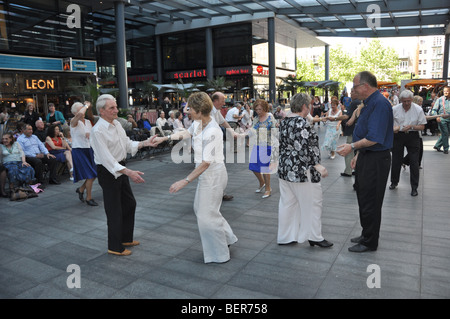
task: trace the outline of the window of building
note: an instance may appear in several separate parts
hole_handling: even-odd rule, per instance
[[[224,27],[215,28],[213,31],[213,44],[214,48],[213,51],[214,67],[236,66],[243,65],[250,65],[252,62],[252,27],[251,23],[244,23],[246,24],[241,24]]]
[[[165,71],[188,70],[198,68],[206,68],[206,41],[205,30],[190,30],[192,31],[172,34],[164,36],[162,38],[163,63]]]

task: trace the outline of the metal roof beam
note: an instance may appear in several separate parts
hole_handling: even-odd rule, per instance
[[[231,0],[218,0],[221,1],[223,3],[228,4],[226,5],[232,6],[245,12],[253,15],[255,13],[251,9],[242,4],[235,3],[235,1]]]
[[[224,9],[218,6],[214,6],[202,0],[187,0],[187,1],[198,5],[202,7],[207,8],[211,10],[215,11],[221,14],[223,14],[229,17],[231,17],[234,15],[229,11]]]
[[[211,15],[200,10],[195,9],[191,7],[186,6],[174,1],[170,0],[154,0],[157,2],[166,5],[171,6],[178,9],[185,11],[192,12],[198,15],[206,18],[210,18],[212,17]],[[187,20],[188,21],[192,21],[192,17],[191,19]]]
[[[444,35],[445,28],[441,27],[439,28],[423,28],[420,30],[416,28],[412,29],[402,29],[399,34],[395,29],[391,30],[377,30],[377,37],[388,37],[411,36],[417,36],[440,35]],[[374,37],[373,31],[357,31],[357,35],[350,31],[336,31],[335,29],[336,33],[321,31],[315,31],[320,36],[345,37],[365,37],[370,38]]]
[[[163,13],[169,15],[169,17],[173,17],[174,16],[184,20],[192,21],[192,19],[190,16],[180,13],[175,12],[155,5],[144,3],[139,2],[141,1],[135,0],[127,0],[127,3],[132,6],[136,6],[140,8],[146,9],[150,11],[154,11],[156,13]],[[173,21],[174,20],[169,18],[169,20]],[[127,6],[125,10],[127,10]]]
[[[303,7],[302,13],[318,15],[335,14],[344,15],[353,14],[368,13],[367,10],[368,6],[372,4],[380,5],[379,1],[360,2],[356,2],[352,0],[348,3],[338,4],[334,4],[327,9],[320,5]],[[432,10],[448,8],[448,0],[429,0],[419,3],[412,1],[402,1],[394,0],[388,2],[389,10],[383,10],[383,6],[381,6],[381,12],[386,12],[388,11],[393,12],[425,10]],[[279,8],[277,14],[288,15],[298,13],[298,9],[293,7],[291,8]],[[260,4],[261,1],[254,1]]]
[[[431,15],[433,16],[409,17],[398,17],[394,19],[390,18],[382,18],[380,22],[381,27],[408,26],[431,25],[442,24],[447,25],[449,17],[448,15]],[[304,27],[311,29],[316,29],[322,27],[328,27],[333,29],[346,27],[349,28],[367,28],[367,22],[365,18],[357,20],[345,20],[345,23],[338,19],[335,21],[327,21],[314,19],[314,22],[304,22],[296,20],[298,22]]]

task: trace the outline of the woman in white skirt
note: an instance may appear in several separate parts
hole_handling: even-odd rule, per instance
[[[292,113],[281,121],[279,137],[279,164],[278,168],[280,195],[279,206],[279,220],[277,241],[280,245],[295,242],[304,243],[307,239],[310,245],[325,248],[331,247],[333,244],[323,238],[321,228],[322,200],[322,191],[320,180],[328,175],[327,170],[320,163],[319,138],[306,118],[310,111],[310,104],[311,98],[305,93],[300,93],[293,96],[290,103]]]
[[[228,179],[226,168],[224,163],[223,146],[223,134],[218,124],[210,115],[213,105],[209,96],[202,91],[191,95],[188,100],[189,112],[194,121],[188,130],[177,132],[171,136],[151,138],[151,141],[157,144],[172,139],[177,140],[181,138],[188,140],[192,138],[194,153],[195,169],[187,177],[172,184],[169,191],[174,194],[198,177],[198,182],[194,202],[194,211],[196,215],[203,249],[204,263],[212,262],[219,263],[227,262],[230,258],[229,246],[238,240],[228,223],[220,212],[223,195]]]

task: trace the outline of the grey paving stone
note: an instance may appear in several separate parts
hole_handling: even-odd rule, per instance
[[[241,299],[349,298],[356,299],[450,298],[450,254],[448,248],[450,241],[449,199],[441,194],[450,179],[450,171],[435,168],[448,166],[448,158],[430,149],[437,137],[424,136],[425,148],[420,178],[419,197],[410,197],[409,170],[402,171],[399,187],[393,191],[386,189],[378,251],[362,254],[349,253],[347,248],[351,246],[350,238],[360,235],[361,231],[356,195],[352,188],[354,178],[342,178],[339,173],[343,171],[344,163],[341,157],[332,160],[323,155],[322,164],[328,168],[330,174],[322,183],[324,194],[322,221],[323,236],[335,244],[331,249],[312,248],[307,243],[287,245],[276,245],[277,234],[279,190],[276,174],[271,177],[272,196],[264,200],[255,191],[258,182],[245,163],[227,164],[229,179],[226,193],[234,196],[234,200],[222,203],[221,212],[230,224],[239,241],[230,248],[231,260],[223,264],[204,264],[201,244],[193,204],[196,181],[177,194],[169,194],[168,189],[172,183],[185,177],[193,168],[192,164],[177,165],[172,162],[169,153],[149,159],[129,161],[128,167],[143,171],[146,184],[131,184],[137,201],[135,237],[142,245],[131,248],[134,254],[125,258],[107,255],[107,229],[101,189],[96,180],[93,195],[100,207],[89,207],[78,200],[74,189],[80,185],[65,181],[59,186],[50,185],[37,198],[21,202],[0,199],[0,298],[43,298],[47,299],[76,298]],[[72,263],[79,264],[81,271],[82,288],[78,290],[68,289],[65,281],[68,275],[65,268]],[[366,282],[370,274],[367,270],[368,265],[379,265],[381,272],[381,288],[369,288]],[[64,205],[54,202],[56,195]],[[321,129],[318,135],[323,136],[325,130]]]

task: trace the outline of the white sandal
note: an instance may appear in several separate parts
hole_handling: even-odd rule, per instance
[[[264,185],[260,187],[260,188],[255,190],[255,193],[260,193],[261,192],[264,187],[265,189],[265,183]]]

